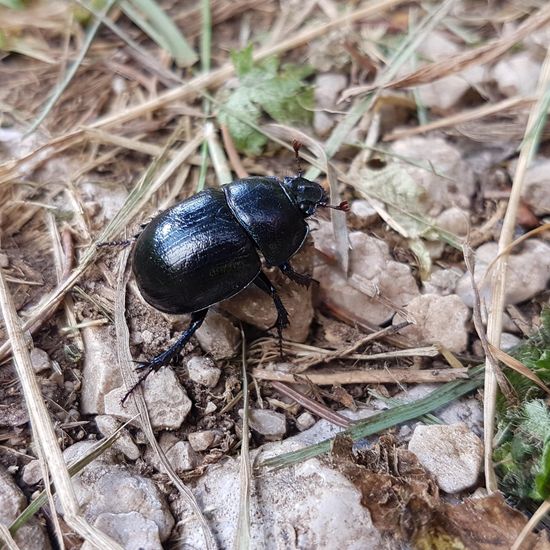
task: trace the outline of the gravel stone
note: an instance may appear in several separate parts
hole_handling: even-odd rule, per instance
[[[414,453],[425,468],[435,477],[440,488],[447,493],[453,494],[469,488],[475,485],[480,474],[483,457],[483,445],[479,437],[470,431],[465,424],[460,423],[452,425],[443,425],[417,426],[407,448]]]
[[[133,441],[128,430],[125,427],[119,434],[117,439],[112,446],[113,449],[120,452],[131,460],[137,460],[141,454],[138,447]],[[95,421],[99,431],[103,436],[108,437],[114,433],[120,428],[121,424],[117,419],[112,416],[106,415],[96,415]]]
[[[286,434],[286,418],[284,414],[274,411],[266,409],[250,409],[249,414],[249,424],[251,429],[262,435],[268,440],[272,441],[279,440]],[[242,409],[239,413],[242,418]]]
[[[315,267],[314,276],[320,282],[319,291],[321,299],[327,306],[343,313],[349,318],[365,324],[380,325],[390,320],[396,311],[390,304],[403,307],[420,294],[409,265],[392,260],[388,245],[381,240],[357,231],[349,234],[351,246],[349,274],[348,278],[332,263],[322,263]],[[316,247],[323,256],[333,259],[335,246],[330,223],[319,223],[319,229],[313,233]],[[378,296],[384,297],[383,302]]]
[[[190,444],[194,451],[204,451],[213,446],[215,442],[219,437],[219,432],[212,430],[204,430],[206,431],[192,432],[188,434],[188,440]]]
[[[197,331],[195,335],[202,349],[216,360],[229,358],[234,356],[240,342],[240,331],[227,317],[211,309],[207,315],[202,325]]]
[[[188,375],[190,379],[198,384],[211,388],[215,387],[217,384],[221,375],[221,369],[215,366],[215,363],[210,358],[203,356],[194,356],[188,359],[187,364]]]
[[[152,425],[154,429],[178,429],[183,423],[192,407],[192,403],[173,371],[169,368],[162,368],[156,373],[150,375],[143,383],[144,396],[149,412]],[[131,419],[138,413],[137,409],[131,397],[122,405],[122,400],[127,392],[126,387],[119,387],[109,392],[105,397],[105,413],[116,417],[124,421]]]
[[[505,305],[516,304],[528,300],[547,288],[550,278],[550,245],[542,240],[530,239],[525,242],[520,249],[508,256],[508,263],[505,294]],[[492,241],[480,246],[476,251],[475,281],[479,289],[481,299],[486,308],[490,309],[490,285],[486,284],[479,288],[480,283],[484,276],[489,264],[497,255],[498,245]],[[465,273],[463,277],[458,281],[456,292],[468,307],[473,308],[474,296],[469,273]]]
[[[312,427],[315,423],[315,419],[312,414],[308,412],[301,413],[296,419],[296,426],[298,430],[302,432]]]
[[[7,527],[11,524],[27,505],[27,500],[9,473],[0,466],[0,524]],[[44,529],[34,517],[19,529],[14,538],[17,545],[21,550],[36,550],[34,549],[49,550],[51,547],[48,538]]]
[[[44,350],[37,348],[33,348],[30,352],[30,356],[33,369],[35,373],[43,372],[51,368],[51,363],[50,359],[48,355]]]
[[[164,432],[159,439],[159,443],[173,469],[178,475],[182,475],[186,472],[194,469],[201,464],[201,456],[196,453],[189,442],[180,440],[177,436],[169,432]],[[148,448],[144,456],[145,460],[152,466],[160,472],[162,472],[163,468],[157,455],[153,449]]]
[[[82,374],[81,413],[86,415],[91,414],[105,414],[105,409],[104,399],[107,394],[122,384],[121,376],[116,355],[116,342],[108,327],[87,327],[82,330],[85,351]]]
[[[405,308],[408,318],[412,318],[415,324],[402,329],[401,333],[417,344],[429,345],[435,343],[440,343],[453,352],[459,353],[466,349],[468,341],[468,330],[466,324],[470,316],[470,312],[468,308],[457,295],[441,296],[434,294],[424,294],[413,299]],[[393,324],[397,325],[405,320],[404,316],[399,313],[393,318]]]

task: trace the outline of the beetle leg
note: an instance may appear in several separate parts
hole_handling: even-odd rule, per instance
[[[136,370],[144,369],[146,371],[139,377],[137,382],[131,387],[122,400],[123,404],[130,394],[153,372],[157,371],[164,366],[169,365],[171,361],[175,359],[196,331],[202,324],[207,314],[208,308],[191,313],[191,321],[189,327],[180,336],[175,343],[166,350],[149,361],[139,362]]]
[[[296,272],[288,261],[284,263],[279,265],[279,269],[291,280],[299,284],[308,288],[312,282],[318,283],[318,281],[309,275]]]
[[[271,328],[276,328],[279,342],[279,350],[281,357],[283,356],[282,345],[283,335],[282,333],[284,328],[288,327],[289,323],[289,319],[288,312],[276,290],[267,276],[261,271],[254,281],[253,281],[255,285],[263,291],[270,295],[275,305],[277,312],[277,318],[275,324]]]

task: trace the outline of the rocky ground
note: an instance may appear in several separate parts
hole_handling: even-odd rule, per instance
[[[75,77],[37,131],[25,135],[63,67],[79,53],[91,20],[79,20],[67,2],[0,8],[0,44],[4,66],[0,68],[0,143],[1,267],[29,344],[29,358],[66,464],[85,460],[71,480],[84,519],[125,548],[417,548],[460,547],[488,550],[511,547],[538,504],[548,498],[546,488],[524,500],[508,491],[499,477],[501,493],[487,489],[487,438],[482,417],[489,407],[482,380],[462,395],[358,437],[354,431],[393,408],[428,401],[446,384],[476,379],[472,368],[487,361],[488,340],[501,351],[500,360],[541,330],[544,307],[548,307],[550,272],[550,162],[545,121],[525,172],[521,167],[530,136],[528,122],[548,88],[543,61],[550,43],[550,10],[542,3],[521,9],[513,2],[482,6],[464,1],[437,3],[432,12],[401,2],[363,13],[369,3],[309,2],[305,17],[301,3],[212,2],[212,78],[189,93],[185,83],[198,77],[131,23],[125,8],[112,9],[113,21],[144,49],[138,56],[126,39],[102,26]],[[244,175],[290,175],[297,171],[293,155],[275,140],[274,118],[287,145],[296,137],[326,170],[316,178],[351,207],[344,221],[321,212],[310,222],[310,237],[291,263],[298,272],[311,273],[317,282],[306,289],[274,269],[266,269],[290,315],[282,358],[271,331],[277,316],[271,298],[252,286],[214,307],[175,365],[148,377],[139,391],[124,402],[134,361],[144,361],[164,350],[188,324],[188,317],[164,315],[147,305],[121,264],[127,250],[96,248],[94,243],[134,234],[154,213],[196,192],[203,172],[210,187]],[[50,456],[40,456],[40,434],[31,430],[33,399],[21,387],[3,322],[1,329],[0,397],[0,524],[8,527],[44,487]],[[285,97],[287,112],[297,97],[310,98],[303,121],[292,123],[278,118],[278,109],[255,96],[240,110],[258,114],[263,145],[221,117],[204,118],[203,107],[217,115],[247,75],[236,77],[227,52],[252,42],[256,53],[273,46],[283,61],[309,67],[302,87]],[[63,518],[63,498],[55,497],[13,535],[20,549],[57,547],[61,538],[67,548],[91,548]],[[198,48],[200,12],[193,2],[159,3],[186,37]],[[507,216],[521,177],[501,298],[495,291],[495,278]],[[330,441],[331,450],[281,468],[269,468],[273,458]],[[525,548],[548,548],[544,526],[526,537]],[[89,462],[85,457],[115,433],[107,448]],[[499,342],[486,329],[499,322]],[[249,91],[264,74],[260,71],[245,85]],[[202,161],[202,142],[209,144],[209,162]],[[504,408],[522,407],[515,385],[516,396]],[[475,274],[463,257],[473,250]],[[531,395],[547,411],[544,393]],[[538,431],[547,445],[550,423]],[[277,96],[278,80],[265,84]],[[248,390],[243,383],[242,368],[248,372]],[[147,54],[159,57],[152,69]],[[285,85],[297,84],[285,72]]]

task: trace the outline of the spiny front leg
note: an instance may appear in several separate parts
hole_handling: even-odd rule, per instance
[[[254,281],[254,284],[263,291],[271,296],[277,311],[277,318],[275,324],[271,328],[276,328],[278,335],[280,357],[283,356],[282,344],[283,336],[283,331],[289,324],[289,315],[277,291],[267,276],[261,271]]]
[[[168,365],[179,355],[181,351],[196,331],[202,324],[206,316],[208,308],[191,314],[190,326],[183,332],[175,343],[166,350],[149,361],[138,362],[137,371],[145,371],[139,377],[137,382],[131,387],[122,400],[123,404],[128,397],[139,385],[143,383],[152,372],[156,372],[161,368]]]
[[[291,280],[307,288],[311,285],[312,282],[318,283],[318,281],[309,275],[300,273],[295,271],[289,262],[286,262],[278,266],[282,273],[283,273]]]

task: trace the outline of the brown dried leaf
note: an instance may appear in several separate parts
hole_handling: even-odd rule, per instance
[[[381,532],[405,539],[410,539],[427,522],[431,519],[433,508],[439,504],[438,488],[434,480],[422,467],[413,453],[407,450],[397,448],[392,436],[382,436],[377,444],[370,450],[353,452],[351,439],[337,436],[333,445],[331,458],[334,467],[349,479],[362,493],[361,503],[368,508],[374,524]]]
[[[510,548],[526,523],[526,517],[518,511],[508,506],[501,495],[496,493],[485,498],[469,499],[459,505],[443,504],[435,511],[432,520],[414,540],[415,547],[420,550],[427,550],[443,548],[461,548],[471,550],[500,550],[506,548]],[[542,550],[550,548],[547,535],[543,531],[537,535],[531,534],[527,539],[524,548],[532,550]]]

